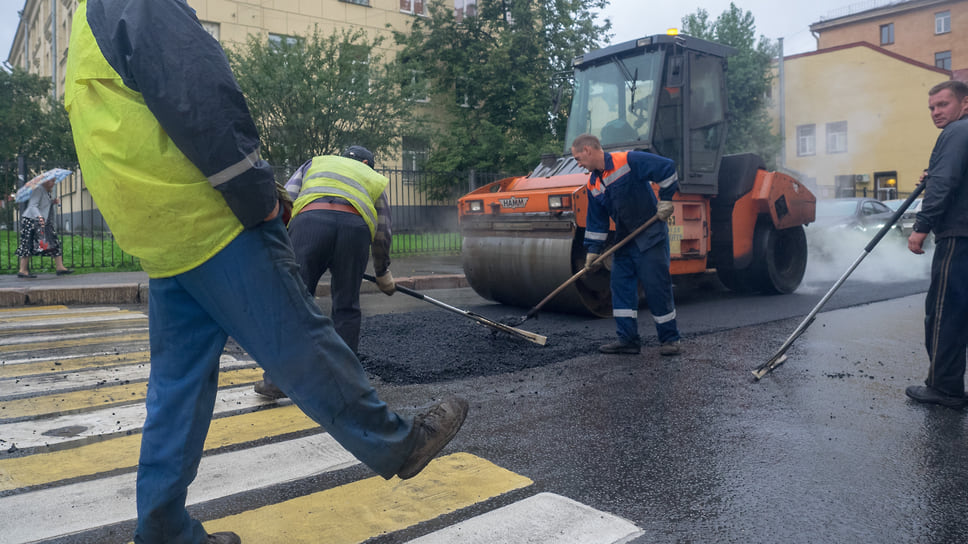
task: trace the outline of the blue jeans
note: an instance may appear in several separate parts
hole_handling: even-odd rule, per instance
[[[639,283],[644,287],[648,307],[655,323],[658,338],[661,344],[681,339],[677,325],[670,270],[670,252],[667,240],[641,251],[635,243],[627,244],[614,253],[610,284],[612,293],[613,315],[616,321],[617,333],[621,340],[631,343],[640,344],[637,319],[639,300]]]
[[[173,277],[149,280],[149,317],[151,364],[137,483],[138,524],[135,535],[136,544],[199,544],[207,539],[201,523],[190,518],[185,507],[187,489],[196,474],[216,399],[220,355],[229,335],[252,356],[302,411],[325,428],[341,445],[385,479],[393,476],[413,449],[412,421],[389,410],[370,384],[355,354],[336,334],[331,320],[320,312],[300,278],[286,230],[279,218],[243,232],[220,252],[199,267]]]

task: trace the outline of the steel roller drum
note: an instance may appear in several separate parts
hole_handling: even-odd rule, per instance
[[[569,230],[516,232],[512,230],[489,233],[485,236],[467,235],[463,238],[462,263],[466,279],[470,285],[480,296],[503,304],[525,308],[532,308],[584,266],[584,254],[579,240],[576,248],[575,231],[573,227]],[[603,317],[611,316],[611,303],[607,272],[587,274],[548,302],[541,310],[595,315]]]

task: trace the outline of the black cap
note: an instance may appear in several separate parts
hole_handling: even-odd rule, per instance
[[[342,156],[354,159],[364,163],[373,168],[374,166],[374,154],[364,147],[360,146],[350,146],[343,152]]]

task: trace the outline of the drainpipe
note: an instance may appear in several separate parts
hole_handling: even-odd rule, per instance
[[[779,52],[778,64],[779,110],[779,131],[782,143],[780,150],[779,163],[780,169],[785,168],[786,144],[787,146],[785,127],[785,83],[783,37],[778,38]]]
[[[51,0],[51,45],[52,49],[51,53],[52,65],[52,98],[55,102],[57,98],[57,75],[58,69],[57,34],[57,0]]]

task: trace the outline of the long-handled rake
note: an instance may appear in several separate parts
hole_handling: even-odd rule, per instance
[[[917,197],[921,194],[925,186],[922,181],[912,193],[898,208],[890,219],[866,246],[864,250],[811,311],[779,349],[769,360],[755,368],[752,372],[756,382],[787,360],[785,353],[799,336],[803,334],[812,323],[820,310],[846,280],[861,262],[890,230]]]

